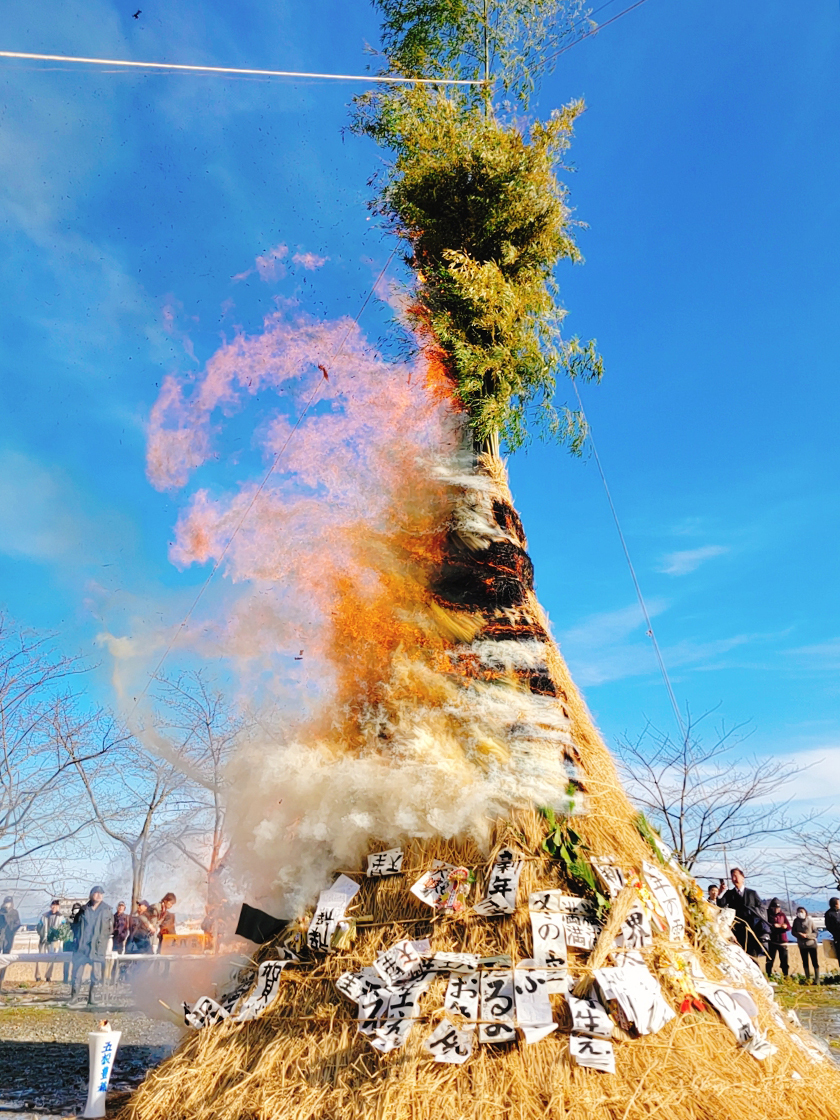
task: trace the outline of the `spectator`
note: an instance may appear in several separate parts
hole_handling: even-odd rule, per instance
[[[829,899],[829,907],[824,916],[826,929],[833,940],[836,955],[840,966],[840,898],[833,897]]]
[[[148,913],[150,904],[145,900],[140,900],[136,906],[135,912],[131,915],[129,927],[130,930],[125,952],[130,955],[152,953],[152,938],[154,929]]]
[[[130,930],[130,921],[129,916],[126,912],[126,907],[124,902],[120,901],[117,906],[114,918],[113,947],[115,953],[124,954],[126,942],[128,938]]]
[[[816,924],[804,907],[798,907],[796,916],[792,925],[792,931],[797,940],[807,983],[810,978],[809,962],[814,965],[814,984],[819,985],[819,968],[817,952],[817,929]]]
[[[6,896],[0,909],[0,953],[6,954],[11,953],[15,935],[21,924],[19,914],[13,903],[13,896]]]
[[[98,988],[104,980],[104,969],[108,945],[113,929],[113,911],[103,900],[104,888],[98,884],[91,888],[89,901],[80,914],[77,947],[75,952],[71,994],[71,1000],[79,997],[84,971],[89,966],[91,975],[88,996],[88,1003],[94,1004],[98,995]]]
[[[707,901],[713,905],[717,905],[718,897],[720,893],[720,886],[713,884],[708,887],[708,894]]]
[[[175,894],[171,892],[167,892],[163,897],[160,904],[160,917],[158,937],[159,949],[161,948],[164,935],[174,935],[176,932],[176,919],[172,907],[176,904],[177,900]]]
[[[756,959],[769,955],[764,946],[769,940],[770,929],[761,900],[757,892],[745,886],[745,873],[738,867],[731,870],[732,887],[717,898],[717,906],[724,908],[729,908],[735,911],[735,920],[733,924],[733,931],[739,945],[751,956]]]
[[[60,902],[57,898],[50,903],[50,908],[41,915],[37,924],[37,929],[39,940],[39,953],[57,953],[63,949],[66,924],[64,917],[60,913]],[[46,968],[45,977],[46,982],[51,982],[55,963],[51,962]],[[40,982],[40,962],[37,962],[35,972],[35,979],[36,983]]]
[[[790,921],[782,909],[779,898],[773,898],[767,908],[768,922],[770,926],[770,936],[766,966],[766,975],[771,977],[773,964],[777,954],[783,976],[787,979],[789,972],[788,943],[787,933],[791,928]]]
[[[63,953],[67,955],[64,962],[64,982],[67,983],[70,979],[72,984],[72,972],[74,967],[75,955],[77,949],[82,912],[84,908],[81,903],[72,903],[71,910],[68,922],[69,928],[69,936],[63,945]]]
[[[155,953],[159,952],[159,931],[161,916],[161,909],[160,904],[154,903],[148,907],[147,915],[147,919],[151,927],[150,946],[150,952]]]

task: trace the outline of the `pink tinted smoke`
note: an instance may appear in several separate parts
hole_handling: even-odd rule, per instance
[[[262,334],[238,337],[220,348],[194,380],[186,384],[167,377],[150,417],[147,468],[152,483],[160,489],[182,486],[214,452],[213,438],[225,420],[257,393],[282,392],[282,406],[259,418],[254,439],[264,454],[264,471],[220,494],[203,488],[194,494],[179,517],[170,559],[180,568],[217,559],[225,549],[224,572],[235,581],[252,585],[231,624],[231,644],[241,654],[270,657],[299,642],[306,631],[310,650],[322,649],[339,576],[375,593],[377,563],[382,562],[382,547],[367,542],[386,542],[395,535],[394,497],[413,476],[426,478],[429,460],[454,450],[458,433],[447,409],[427,396],[420,371],[386,362],[370,348],[358,327],[349,320],[324,323],[302,316],[291,320],[279,312],[267,318]],[[255,500],[260,483],[273,463],[272,474]],[[299,418],[314,391],[310,412]],[[254,628],[255,611],[261,624]]]

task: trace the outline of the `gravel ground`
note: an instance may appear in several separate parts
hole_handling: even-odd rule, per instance
[[[113,1028],[122,1032],[108,1094],[108,1111],[111,1116],[132,1089],[140,1082],[148,1069],[156,1065],[169,1054],[182,1034],[174,1024],[155,1021],[125,1006],[129,996],[122,993],[108,999],[109,1008],[70,1008],[66,1007],[67,989],[61,983],[30,990],[4,991],[0,1000],[0,1115],[13,1112],[20,1120],[27,1115],[73,1117],[82,1111],[87,1091],[88,1057],[87,1033],[97,1028],[101,1018],[107,1018]]]

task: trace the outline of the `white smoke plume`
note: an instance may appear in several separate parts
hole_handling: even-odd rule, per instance
[[[183,487],[195,472],[212,464],[227,421],[259,394],[261,410],[252,437],[265,465],[233,488],[207,484],[190,495],[179,518],[170,557],[179,567],[219,558],[250,502],[254,503],[225,554],[222,571],[241,591],[224,625],[223,651],[237,669],[243,693],[264,705],[257,732],[230,765],[230,815],[235,873],[249,902],[291,918],[328,882],[333,869],[356,867],[373,837],[391,846],[408,837],[487,836],[490,820],[518,805],[559,804],[570,777],[562,756],[571,739],[561,704],[518,686],[511,669],[545,667],[542,643],[479,642],[458,648],[511,675],[495,681],[459,677],[451,644],[442,640],[426,582],[447,530],[476,546],[505,536],[490,514],[496,483],[476,474],[462,452],[462,420],[440,392],[430,391],[423,363],[394,365],[372,351],[357,327],[344,321],[328,323],[278,313],[267,318],[263,332],[226,343],[191,382],[166,379],[150,420],[148,454],[149,479],[159,488]],[[294,422],[317,385],[318,401],[294,432]],[[276,468],[255,501],[258,479],[280,451]]]

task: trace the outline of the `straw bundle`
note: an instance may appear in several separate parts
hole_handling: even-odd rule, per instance
[[[815,1063],[795,1047],[761,1000],[760,1024],[780,1051],[761,1064],[737,1048],[730,1033],[713,1013],[682,1015],[653,1036],[617,1043],[615,1076],[570,1066],[563,1000],[554,999],[561,1030],[535,1045],[480,1046],[464,1067],[436,1065],[421,1044],[435,1024],[434,1009],[441,1003],[444,980],[425,997],[424,1010],[404,1049],[381,1057],[357,1034],[352,1005],[338,995],[333,984],[341,972],[370,964],[375,953],[399,939],[429,937],[434,949],[510,955],[515,960],[530,956],[530,934],[525,907],[509,918],[431,919],[400,879],[363,881],[359,910],[375,915],[350,951],[331,956],[303,972],[286,971],[276,1005],[256,1021],[244,1024],[222,1023],[191,1034],[175,1055],[149,1076],[122,1114],[123,1120],[276,1120],[285,1116],[297,1120],[485,1120],[488,1115],[540,1120],[547,1114],[567,1120],[625,1120],[660,1115],[687,1120],[763,1120],[777,1117],[780,1106],[810,1120],[837,1118],[840,1075],[829,1063]],[[433,858],[486,867],[487,857],[471,844],[435,843],[406,846],[405,868],[427,868]],[[544,822],[533,813],[497,826],[497,841],[537,849],[544,833]],[[555,862],[539,856],[525,862],[521,892],[559,886]],[[716,963],[707,956],[702,960],[707,975],[717,975]],[[631,850],[637,847],[628,826],[625,836]],[[613,853],[623,837],[613,835],[609,850]],[[260,957],[270,959],[273,950],[266,946]]]
[[[362,884],[352,909],[359,918],[357,940],[341,951],[309,957],[283,972],[277,1001],[252,1022],[225,1021],[191,1033],[169,1060],[150,1074],[122,1112],[122,1120],[485,1120],[487,1116],[520,1120],[637,1120],[654,1116],[682,1120],[776,1120],[781,1111],[810,1120],[836,1120],[840,1115],[840,1075],[829,1061],[809,1058],[763,993],[754,992],[759,1026],[778,1051],[759,1062],[740,1047],[714,1011],[680,1013],[655,1034],[636,1037],[615,1031],[616,1073],[608,1074],[575,1066],[570,1059],[571,1017],[564,997],[551,996],[558,1029],[538,1043],[481,1044],[463,1066],[438,1064],[422,1044],[440,1020],[446,977],[435,978],[404,1047],[382,1056],[358,1032],[354,1005],[335,990],[339,975],[372,965],[376,954],[402,939],[430,939],[432,951],[454,951],[521,961],[533,957],[527,898],[534,891],[562,888],[571,895],[594,894],[544,842],[552,827],[536,807],[515,809],[492,823],[488,847],[467,836],[452,839],[370,838],[371,853],[402,843],[403,874],[385,879],[365,879],[362,866],[335,868]],[[568,720],[568,747],[587,812],[573,818],[579,853],[610,860],[634,875],[659,858],[638,830],[638,816],[620,785],[612,758],[598,734],[549,631],[524,565],[524,540],[499,461],[484,461],[477,472],[489,486],[495,526],[505,526],[501,549],[510,593],[510,571],[525,572],[515,609],[450,597],[438,590],[430,616],[447,628],[454,661],[478,656],[470,642],[492,629],[512,645],[541,634],[546,665],[519,671],[527,693],[555,706]],[[522,854],[517,910],[509,915],[437,914],[408,891],[435,859],[477,871],[472,900],[483,897],[495,855],[505,847]],[[672,865],[660,868],[684,900],[688,942],[708,979],[722,980],[720,955],[703,929],[710,915],[695,883]],[[629,886],[614,899],[598,943],[591,955],[569,950],[568,972],[582,992],[592,989],[594,969],[608,962],[618,932],[639,895]],[[681,1004],[669,967],[689,945],[674,945],[660,929],[643,956],[674,1006]],[[493,579],[481,533],[469,550],[478,557],[483,595]],[[471,561],[458,543],[457,574],[462,581]],[[260,949],[259,960],[275,958],[279,942]],[[474,620],[453,630],[451,617],[459,612]],[[455,515],[451,535],[464,539]],[[470,525],[478,524],[473,503]]]

